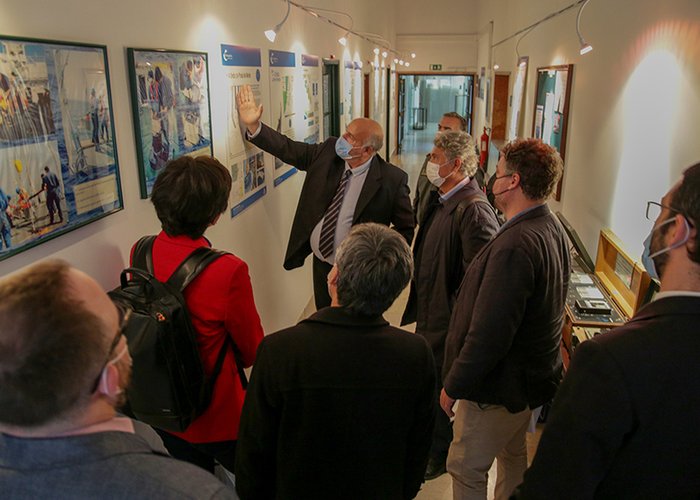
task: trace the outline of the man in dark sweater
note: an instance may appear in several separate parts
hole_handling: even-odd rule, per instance
[[[275,498],[392,499],[410,499],[416,495],[422,482],[430,446],[435,407],[433,402],[435,379],[433,356],[424,338],[390,326],[381,316],[408,283],[412,270],[410,248],[398,233],[378,224],[357,224],[338,249],[334,266],[327,277],[332,304],[295,326],[268,336],[260,344],[242,413],[236,461],[236,487],[242,500]]]
[[[472,260],[460,288],[450,323],[445,349],[444,388],[441,394],[441,407],[452,417],[455,400],[459,399],[454,425],[454,438],[448,454],[447,469],[452,476],[455,499],[486,499],[487,472],[494,459],[498,459],[498,475],[495,492],[497,499],[506,498],[521,481],[527,465],[525,437],[532,411],[551,399],[556,391],[562,365],[559,349],[570,266],[569,250],[563,229],[546,204],[561,174],[562,162],[557,151],[537,139],[512,141],[503,148],[496,170],[497,181],[494,185],[496,203],[508,220],[497,234]]]

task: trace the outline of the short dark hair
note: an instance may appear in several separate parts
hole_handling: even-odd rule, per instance
[[[460,124],[460,127],[461,131],[465,131],[466,133],[468,124],[467,119],[458,113],[456,112],[448,112],[443,114],[443,117],[451,118],[455,118],[459,120]]]
[[[163,229],[170,236],[186,235],[192,238],[200,238],[216,217],[226,210],[232,182],[230,173],[216,158],[204,156],[195,157],[183,156],[167,163],[163,171],[158,175],[153,188],[151,199]]]
[[[377,316],[385,312],[391,305],[408,283],[413,272],[413,263],[410,249],[405,240],[399,233],[383,225],[374,223],[365,223],[354,226],[336,252],[336,263],[338,270],[337,292],[340,305],[359,315],[366,316]]]
[[[517,139],[508,143],[502,148],[501,153],[504,157],[506,162],[506,170],[508,174],[519,173],[522,190],[526,197],[532,200],[545,200],[551,196],[562,174],[563,164],[560,156],[556,149],[544,143],[538,139]]]
[[[696,263],[700,263],[700,228],[697,227],[700,220],[700,162],[696,164],[686,169],[683,173],[683,177],[681,183],[673,195],[670,206],[685,216],[691,226],[698,229],[695,240],[691,246],[688,253],[691,260]]]
[[[105,322],[86,309],[82,303],[73,297],[68,280],[69,265],[59,260],[46,260],[0,280],[0,423],[24,428],[41,426],[69,415],[89,401],[92,385],[107,355],[108,345]]]

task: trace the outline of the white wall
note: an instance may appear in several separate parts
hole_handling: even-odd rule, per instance
[[[332,54],[341,59],[369,60],[373,46],[351,37],[345,50],[336,42],[342,31],[293,8],[274,45],[265,40],[263,31],[276,25],[284,16],[285,4],[278,0],[258,0],[254,2],[213,0],[105,1],[59,0],[52,2],[33,0],[4,0],[0,20],[0,34],[17,36],[102,44],[108,47],[114,118],[125,210],[0,262],[0,276],[47,257],[62,258],[92,275],[107,289],[116,286],[119,272],[126,264],[130,247],[138,237],[159,231],[159,225],[150,201],[140,199],[135,146],[128,86],[125,47],[203,50],[209,52],[214,153],[221,158],[225,158],[225,83],[219,55],[219,43],[261,47],[264,56],[268,48],[301,52],[327,57]],[[267,195],[233,220],[226,215],[207,234],[214,246],[234,252],[249,264],[256,301],[266,333],[295,323],[312,294],[310,265],[291,272],[283,271],[282,263],[294,211],[304,176],[301,172],[275,189],[270,183]],[[323,7],[347,11],[353,16],[356,30],[376,32],[393,41],[392,2],[326,0]],[[263,57],[263,75],[267,74],[266,57]],[[270,96],[264,95],[265,105]]]
[[[700,142],[696,139],[700,124],[700,3],[696,0],[591,0],[583,12],[580,28],[586,40],[595,47],[591,53],[581,57],[575,28],[576,8],[540,26],[523,39],[519,48],[520,54],[530,56],[524,110],[524,133],[530,137],[537,67],[573,63],[574,67],[562,201],[551,206],[562,211],[577,230],[594,258],[600,229],[609,226],[621,239],[626,249],[635,257],[640,255],[643,241],[651,225],[644,219],[645,201],[659,199],[679,177],[684,168],[700,160]],[[494,20],[494,43],[572,2],[568,0],[480,0],[480,26]],[[515,43],[515,38],[495,49],[493,55],[503,69],[515,76],[516,64]],[[479,66],[488,59],[487,47],[479,43]]]

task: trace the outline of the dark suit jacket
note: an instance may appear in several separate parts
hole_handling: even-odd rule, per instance
[[[397,499],[412,498],[417,494],[426,467],[434,417],[434,365],[430,349],[422,337],[390,326],[382,317],[369,318],[357,316],[342,308],[329,307],[321,310],[297,325],[266,337],[260,345],[243,409],[236,453],[236,486],[241,499]]]
[[[345,167],[345,161],[338,157],[335,151],[336,138],[330,138],[322,143],[313,145],[292,140],[261,123],[262,129],[256,137],[249,141],[285,162],[307,173],[301,193],[291,231],[283,268],[290,270],[302,266],[306,257],[311,253],[310,238],[313,229],[322,219],[335,194]],[[353,223],[374,222],[393,226],[410,244],[413,238],[414,228],[414,217],[409,196],[408,177],[404,171],[383,160],[379,155],[374,155],[355,209]]]
[[[415,270],[408,301],[401,323],[406,324],[416,321],[416,331],[428,340],[436,360],[436,365],[441,368],[444,357],[444,344],[457,291],[470,262],[479,251],[498,231],[499,226],[497,217],[479,187],[474,178],[444,203],[438,202],[438,193],[430,194],[434,202],[426,208],[425,221],[419,227],[414,247],[414,262]]]
[[[470,400],[478,403],[502,405],[512,412],[540,406],[554,396],[559,381],[562,363],[559,349],[564,316],[564,308],[570,272],[570,257],[566,238],[560,224],[545,204],[523,214],[504,226],[473,260],[466,273],[455,304],[447,335],[444,373],[446,377],[444,383],[447,394],[453,398]]]
[[[700,497],[700,369],[700,297],[663,297],[645,306],[626,325],[582,343],[574,353],[571,366],[558,393],[531,468],[527,471],[521,493],[522,498],[563,499],[611,498],[686,499]]]

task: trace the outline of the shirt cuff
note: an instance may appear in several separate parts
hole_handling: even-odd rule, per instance
[[[253,139],[258,136],[262,128],[262,122],[259,122],[258,127],[255,132],[251,134],[247,129],[246,132],[246,137],[248,140]]]

